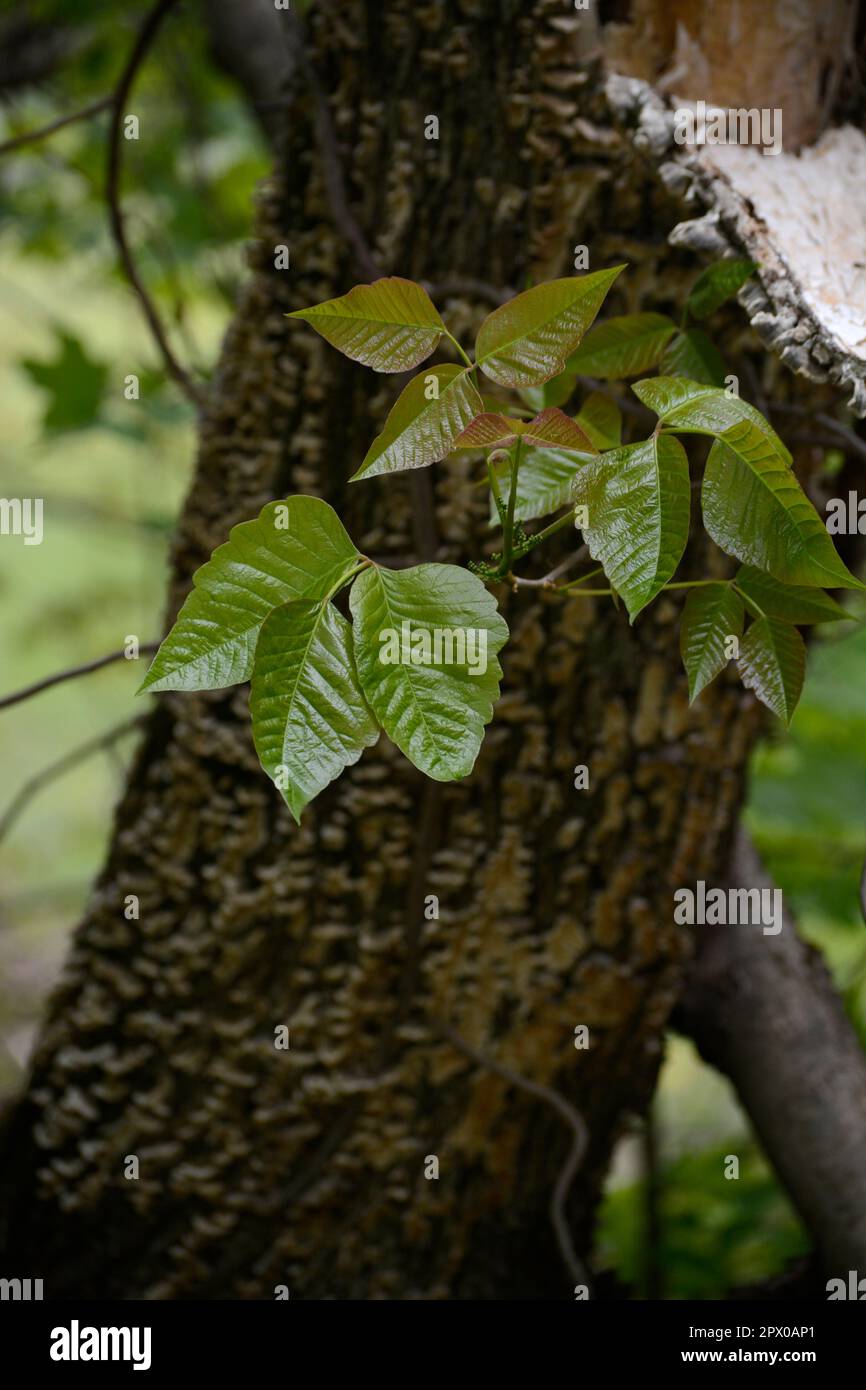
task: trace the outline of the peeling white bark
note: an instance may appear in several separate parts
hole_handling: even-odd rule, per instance
[[[761,270],[740,292],[739,299],[763,342],[796,371],[817,382],[829,381],[851,389],[850,408],[859,416],[866,416],[866,136],[849,126],[833,130],[798,155],[765,156],[753,147],[730,145],[692,148],[675,143],[673,110],[642,80],[611,75],[605,88],[613,116],[658,165],[660,177],[672,191],[704,209],[700,215],[678,224],[670,234],[670,242],[716,257],[733,252],[757,261]]]

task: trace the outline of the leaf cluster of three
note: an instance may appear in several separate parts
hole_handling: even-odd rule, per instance
[[[683,653],[693,699],[726,662],[724,638],[741,632],[746,608],[755,619],[744,640],[739,663],[744,680],[778,713],[788,719],[799,692],[802,641],[792,624],[845,615],[820,586],[856,586],[791,471],[791,457],[759,412],[707,381],[719,372],[710,341],[660,315],[634,315],[608,320],[586,334],[621,267],[536,286],[490,314],[478,333],[474,365],[452,337],[422,286],[392,276],[297,314],[346,355],[380,371],[407,371],[424,361],[446,335],[466,362],[432,367],[405,386],[354,478],[426,466],[458,450],[525,451],[523,473],[511,469],[511,515],[520,522],[575,504],[588,509],[583,538],[633,618],[671,580],[689,537],[690,487],[687,459],[675,433],[692,432],[714,436],[703,482],[703,517],[710,536],[745,565],[734,580],[692,589],[683,617]],[[257,520],[240,524],[194,578],[194,587],[141,687],[150,690],[219,688],[251,679],[250,707],[256,751],[297,819],[306,804],[377,739],[380,727],[417,767],[436,780],[453,780],[472,770],[502,675],[496,657],[509,633],[480,578],[457,566],[430,564],[388,571],[360,554],[331,508],[317,498],[299,496],[266,506]],[[615,402],[595,391],[574,420],[559,409],[581,375],[611,378],[638,374],[659,363],[667,373],[633,388],[660,419],[651,439],[623,447]],[[490,658],[483,668],[381,661],[382,633],[410,631],[480,631]],[[725,261],[700,278],[690,301],[698,318],[736,289],[753,267]],[[507,417],[498,400],[484,401],[472,379],[478,367],[497,385],[518,390],[534,420]],[[350,624],[332,600],[350,584]],[[683,365],[704,375],[698,382],[682,374]]]

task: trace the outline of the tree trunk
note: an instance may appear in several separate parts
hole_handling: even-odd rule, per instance
[[[567,1200],[577,1250],[587,1253],[601,1179],[618,1132],[650,1098],[689,940],[672,922],[673,888],[723,874],[757,718],[752,700],[726,675],[689,711],[678,653],[679,598],[662,600],[634,626],[607,601],[573,602],[508,594],[504,692],[473,777],[454,786],[427,784],[384,739],[313,804],[297,830],[253,755],[245,690],[160,698],[128,780],[109,853],[48,1014],[29,1090],[6,1129],[6,1266],[45,1277],[46,1297],[269,1298],[280,1284],[298,1298],[571,1298],[574,1281],[547,1214],[573,1136],[551,1103],[466,1055],[443,1028],[528,1081],[554,1090],[580,1112],[590,1143]],[[615,311],[665,307],[676,298],[685,262],[664,240],[682,212],[609,128],[594,65],[578,66],[581,19],[558,0],[452,0],[422,5],[356,3],[310,8],[307,55],[330,106],[351,206],[382,270],[434,283],[460,276],[500,287],[571,272],[574,245],[588,244],[592,269],[629,259]],[[203,429],[198,467],[173,551],[171,613],[214,546],[271,498],[302,490],[331,500],[362,550],[398,564],[413,555],[465,563],[489,543],[477,463],[438,465],[412,484],[387,478],[345,487],[395,394],[395,381],[351,364],[284,312],[345,291],[360,277],[331,211],[309,94],[299,70],[289,104],[286,158],[260,200],[252,279],[228,334]],[[491,306],[452,295],[445,313],[465,334]],[[274,269],[276,246],[290,247],[291,270]],[[590,790],[574,789],[577,764],[589,766]],[[589,1026],[589,1050],[574,1050],[575,1027]],[[709,562],[696,541],[689,557],[696,574]],[[440,118],[440,140],[424,139],[429,114]],[[277,1026],[290,1027],[290,1049],[274,1048]],[[129,894],[140,899],[140,920],[123,915]],[[424,917],[429,894],[439,897],[439,919]]]

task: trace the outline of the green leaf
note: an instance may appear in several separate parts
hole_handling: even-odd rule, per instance
[[[364,698],[353,662],[351,626],[329,601],[294,600],[273,610],[262,626],[256,647],[250,692],[250,710],[255,747],[264,770],[275,781],[297,823],[304,807],[348,766],[355,764],[365,748],[376,742],[380,731]]]
[[[502,385],[515,388],[537,385],[562,372],[568,358],[594,320],[613,282],[624,267],[620,266],[580,277],[557,279],[529,289],[491,313],[480,327],[476,344],[476,359],[483,372]]]
[[[321,499],[297,495],[265,506],[257,519],[234,526],[228,539],[194,575],[193,587],[143,681],[140,691],[215,689],[246,681],[252,673],[255,647],[262,624],[274,607],[294,599],[322,600],[349,574],[359,558],[357,551],[333,509]]]
[[[701,320],[707,317],[734,295],[758,268],[754,261],[742,259],[726,259],[710,266],[700,275],[693,286],[686,303],[686,310],[695,318]]]
[[[423,467],[446,457],[452,450],[457,438],[475,416],[481,413],[481,399],[466,370],[454,364],[436,366],[412,379],[398,397],[386,420],[384,428],[371,445],[363,462],[350,481],[382,474]],[[429,396],[434,388],[438,394]]]
[[[58,350],[52,362],[42,362],[31,359],[21,360],[20,365],[34,383],[46,391],[48,397],[41,425],[46,433],[57,433],[85,428],[97,423],[107,384],[109,372],[108,366],[89,357],[83,344],[78,337],[58,330],[57,337]]]
[[[548,449],[530,449],[524,454],[520,465],[514,516],[517,521],[525,521],[546,516],[571,502],[575,478],[582,461],[588,460],[592,455]],[[507,498],[510,475],[510,464],[507,459],[495,467],[495,471],[502,495]],[[499,521],[498,510],[491,494],[490,525],[496,525]]]
[[[765,617],[754,621],[747,631],[740,648],[739,666],[742,683],[754,692],[759,700],[788,725],[801,695],[805,675],[806,653],[805,645],[797,629],[782,620],[772,617]]]
[[[621,444],[622,428],[622,415],[619,407],[613,399],[601,392],[593,392],[584,401],[575,422],[582,428],[596,448],[601,451],[617,447]]]
[[[357,669],[366,698],[388,736],[419,769],[438,782],[467,776],[472,770],[498,694],[501,669],[496,654],[508,638],[508,628],[496,609],[495,600],[476,576],[454,565],[425,564],[396,572],[374,568],[362,571],[351,590],[350,603],[354,619]],[[430,664],[410,659],[414,655],[431,657]]]
[[[573,496],[576,505],[586,505],[589,523],[582,528],[591,556],[602,565],[610,583],[625,602],[632,621],[670,579],[677,568],[689,535],[690,487],[688,460],[681,444],[673,436],[661,434],[640,443],[625,446],[592,460],[578,473]]]
[[[386,277],[367,285],[357,285],[345,295],[287,315],[307,322],[332,345],[349,357],[381,372],[400,372],[410,370],[430,355],[446,330],[441,317],[424,289],[412,281],[398,277]]]
[[[568,359],[567,370],[577,375],[608,379],[618,379],[644,373],[656,365],[669,340],[676,331],[676,324],[667,316],[654,313],[640,313],[612,318],[592,328],[578,348]]]
[[[706,465],[702,488],[703,521],[707,532],[721,548],[744,563],[766,571],[782,583],[820,587],[863,588],[859,581],[850,573],[838,555],[825,528],[790,468],[781,460],[768,439],[755,428],[749,420],[727,430],[712,446]]]
[[[455,449],[482,449],[509,448],[521,438],[527,446],[542,447],[556,447],[584,453],[596,453],[595,447],[580,425],[556,408],[548,408],[528,422],[517,419],[509,419],[500,414],[486,412],[476,417],[458,437],[454,445]]]
[[[720,582],[696,587],[689,592],[683,611],[680,639],[681,653],[688,679],[690,704],[725,666],[729,659],[725,652],[726,640],[732,636],[739,638],[743,631],[744,607],[742,599],[728,583]]]
[[[763,434],[783,461],[788,465],[792,461],[790,452],[760,413],[753,406],[727,391],[682,378],[660,376],[634,384],[631,388],[641,401],[656,413],[670,428],[686,432],[722,436],[733,427],[748,422]]]
[[[798,625],[852,619],[851,615],[830,595],[816,588],[782,584],[760,570],[750,566],[742,566],[733,580],[754,617],[771,616]]]
[[[724,360],[707,334],[701,328],[691,328],[672,339],[661,358],[659,366],[663,375],[688,378],[699,383],[719,387],[723,386],[726,373]]]

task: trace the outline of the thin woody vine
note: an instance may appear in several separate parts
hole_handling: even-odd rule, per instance
[[[691,290],[680,325],[660,313],[640,313],[594,322],[622,266],[539,284],[492,311],[479,328],[472,358],[448,329],[425,290],[413,281],[388,276],[295,314],[345,355],[380,372],[406,372],[422,364],[445,338],[461,360],[425,368],[404,387],[351,482],[429,466],[464,451],[480,457],[481,483],[489,489],[491,526],[502,530],[499,550],[464,567],[438,562],[391,570],[359,552],[334,510],[321,499],[301,494],[265,505],[257,519],[239,523],[194,576],[193,587],[146,676],[141,691],[218,689],[249,680],[252,733],[259,759],[298,822],[305,806],[384,732],[418,769],[439,782],[470,774],[499,693],[499,653],[510,635],[489,586],[536,587],[570,602],[606,597],[625,608],[632,624],[659,593],[682,590],[681,647],[691,702],[735,658],[743,684],[788,724],[803,686],[807,650],[797,627],[849,617],[827,589],[866,589],[847,569],[793,471],[791,453],[758,410],[741,399],[702,323],[758,269],[752,262],[729,259],[705,269]],[[740,566],[730,579],[675,580],[691,527],[693,490],[698,488],[706,534]],[[624,443],[621,409],[605,390],[591,389],[572,416],[564,410],[582,382],[642,377],[630,389],[658,418],[649,438]],[[523,560],[565,527],[583,533],[572,554],[540,580],[521,575]],[[681,435],[712,439],[701,476],[694,484]],[[348,588],[349,620],[333,603]]]

